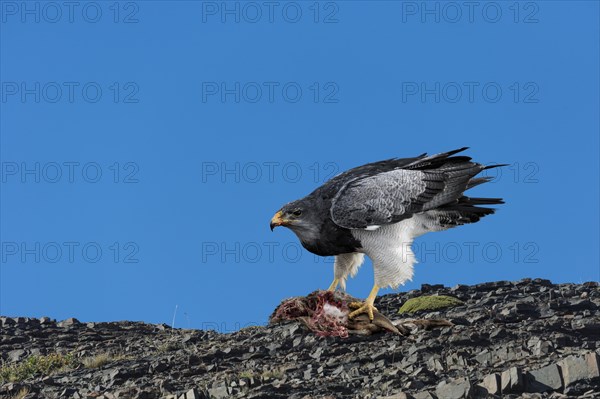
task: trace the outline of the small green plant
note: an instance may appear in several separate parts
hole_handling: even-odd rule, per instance
[[[83,358],[81,362],[85,368],[98,368],[110,362],[111,356],[107,353],[102,353],[97,355]]]
[[[10,364],[6,364],[0,367],[0,382],[11,382],[20,381],[39,376],[46,376],[62,370],[76,366],[76,362],[72,353],[66,354],[54,353],[47,355],[37,355],[31,356],[18,363]]]
[[[23,388],[21,388],[17,393],[10,397],[10,399],[22,399],[30,393],[30,392],[29,388],[25,387]]]
[[[256,377],[257,375],[254,371],[250,371],[246,370],[248,371],[244,371],[239,374],[239,378],[248,378],[248,379]]]
[[[117,354],[105,352],[106,353],[102,353],[92,356],[83,358],[80,363],[86,368],[94,369],[95,368],[99,368],[109,363],[121,360],[126,360],[130,358],[129,356],[122,354]]]
[[[162,344],[157,347],[157,351],[163,353],[176,351],[180,349],[183,349],[183,344],[182,344],[178,342],[174,342],[170,341],[172,342],[166,342]]]
[[[424,296],[408,299],[398,311],[399,314],[406,313],[414,313],[420,311],[431,311],[463,305],[465,303],[455,297],[439,295],[440,296],[435,295],[431,296]]]
[[[238,378],[245,378],[250,379],[250,378],[267,380],[268,379],[280,379],[284,377],[284,372],[279,369],[274,370],[266,370],[260,373],[256,371],[252,370],[246,370],[239,373]]]
[[[264,379],[279,379],[283,378],[284,374],[281,370],[266,370],[268,371],[263,371],[261,374],[261,378]]]

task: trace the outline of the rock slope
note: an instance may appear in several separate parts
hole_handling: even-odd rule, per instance
[[[417,314],[418,318],[450,320],[454,326],[416,330],[406,337],[388,333],[342,338],[313,336],[296,322],[264,327],[250,327],[231,334],[221,334],[211,331],[172,329],[165,325],[153,325],[135,322],[85,323],[72,319],[57,322],[48,318],[1,317],[0,355],[3,363],[0,379],[0,396],[34,398],[183,398],[444,398],[531,398],[600,397],[600,289],[597,283],[555,284],[543,279],[526,279],[516,282],[501,281],[468,286],[423,285],[420,290],[382,296],[375,302],[379,310],[391,319],[408,318],[416,315],[398,315],[397,311],[408,299],[423,295],[450,295],[465,303],[453,308]],[[66,360],[60,369],[42,369],[43,360],[58,353]]]

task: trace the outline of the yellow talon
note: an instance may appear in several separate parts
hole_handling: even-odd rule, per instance
[[[336,277],[336,279],[334,279],[330,286],[327,290],[328,291],[335,291],[339,283],[339,281]]]
[[[353,318],[363,313],[367,313],[371,322],[374,318],[374,311],[378,310],[374,306],[367,303],[355,302],[352,303],[348,305],[353,308],[357,308],[357,309],[350,313],[348,317]]]
[[[374,318],[374,311],[377,311],[377,308],[374,307],[374,301],[376,297],[379,287],[376,284],[367,298],[364,303],[358,302],[354,302],[347,304],[351,308],[357,308],[347,316],[350,318],[353,318],[362,313],[367,313],[371,322]]]

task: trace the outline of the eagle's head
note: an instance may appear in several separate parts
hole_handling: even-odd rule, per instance
[[[284,226],[293,230],[302,227],[306,222],[308,209],[305,204],[301,203],[301,201],[294,201],[285,205],[275,214],[271,220],[270,225],[271,230],[279,226]]]
[[[270,222],[270,226],[271,230],[278,226],[288,227],[298,236],[301,241],[305,242],[318,238],[321,221],[315,211],[314,205],[308,199],[304,198],[303,199],[291,202],[283,206],[273,217]]]

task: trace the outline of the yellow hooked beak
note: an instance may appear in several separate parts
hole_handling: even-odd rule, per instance
[[[278,226],[286,225],[289,221],[286,219],[282,218],[282,212],[278,211],[273,217],[270,222],[270,228],[272,232],[274,228]]]

